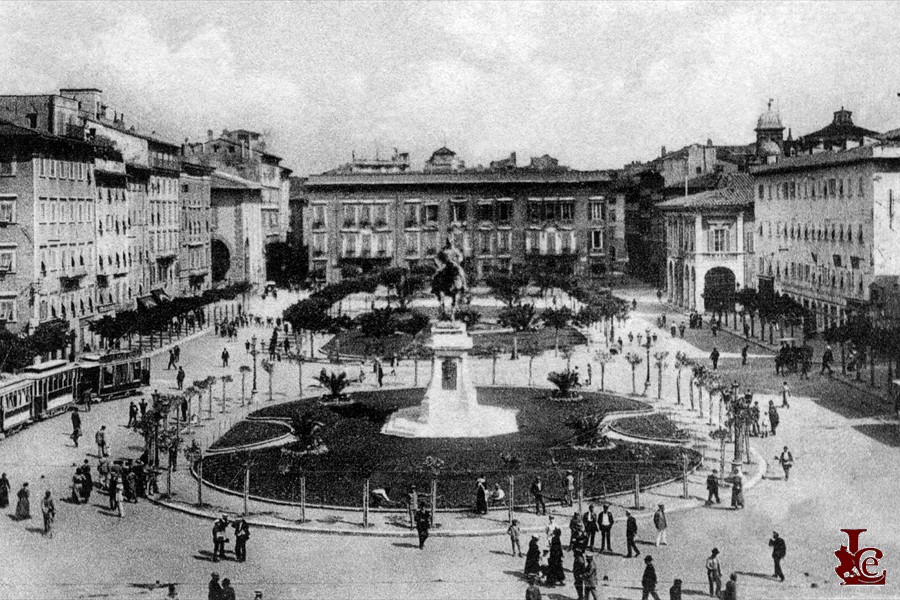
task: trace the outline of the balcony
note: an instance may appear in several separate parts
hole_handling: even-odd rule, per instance
[[[312,223],[312,228],[316,230],[322,229],[326,229],[326,225],[324,221],[316,221]],[[345,221],[345,226],[347,226],[347,224]]]

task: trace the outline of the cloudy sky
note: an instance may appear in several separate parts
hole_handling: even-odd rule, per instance
[[[520,3],[277,3],[5,3],[0,3],[0,93],[49,93],[61,87],[100,87],[109,103],[139,127],[164,133],[175,141],[204,137],[207,129],[244,128],[269,133],[271,149],[300,174],[319,172],[347,161],[352,150],[364,155],[388,154],[394,146],[410,152],[416,166],[445,142],[473,166],[517,152],[521,164],[528,156],[549,153],[575,168],[617,168],[628,162],[656,157],[662,144],[671,149],[691,142],[742,143],[752,141],[756,117],[772,97],[795,136],[822,127],[842,105],[853,111],[855,123],[880,131],[900,126],[899,3],[824,3]]]

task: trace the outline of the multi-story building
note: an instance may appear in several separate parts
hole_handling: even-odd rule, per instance
[[[720,188],[665,201],[658,206],[666,216],[667,266],[667,288],[669,302],[695,311],[734,309],[735,292],[744,287],[755,287],[753,194],[751,177],[746,174],[727,175]]]
[[[179,202],[181,222],[180,229],[178,271],[181,295],[198,294],[211,287],[211,267],[210,244],[212,211],[211,204],[211,176],[213,168],[183,161],[180,182]]]
[[[149,213],[149,224],[147,232],[148,243],[145,247],[151,292],[155,289],[157,294],[176,295],[178,282],[176,263],[180,248],[180,237],[181,213],[179,199],[181,167],[180,150],[179,146],[154,138],[148,138],[148,146],[150,175],[148,186],[147,200]]]
[[[211,175],[211,269],[213,282],[237,283],[246,281],[256,286],[264,284],[266,280],[266,265],[263,242],[264,238],[262,199],[262,184],[217,170]]]
[[[97,147],[79,140],[54,136],[0,121],[0,288],[0,318],[11,331],[28,332],[41,323],[56,320],[66,321],[75,333],[77,344],[89,338],[88,323],[96,314],[95,298],[97,247],[95,241],[95,224],[98,193],[95,159],[115,163],[121,161],[121,155],[110,149]]]
[[[511,265],[533,261],[571,262],[572,267],[586,276],[600,276],[621,268],[627,260],[624,241],[624,208],[612,192],[615,174],[607,171],[577,171],[558,167],[550,169],[514,168],[430,172],[357,170],[352,165],[307,178],[306,187],[310,218],[304,225],[309,246],[311,271],[329,282],[340,278],[343,270],[366,270],[387,266],[412,266],[423,261],[429,263],[448,237],[465,256],[469,273],[478,278],[494,270],[509,270]]]
[[[863,308],[870,301],[870,286],[881,279],[900,276],[900,219],[897,208],[900,197],[900,145],[887,141],[884,145],[858,147],[842,151],[792,156],[760,167],[753,171],[757,236],[756,250],[760,292],[778,291],[789,295],[815,314],[819,328],[843,322],[848,312]]]
[[[132,242],[131,202],[125,163],[120,154],[115,161],[100,157],[95,158],[94,169],[97,196],[95,205],[96,273],[96,306],[99,313],[133,308],[136,296],[132,275],[134,264],[134,250]]]

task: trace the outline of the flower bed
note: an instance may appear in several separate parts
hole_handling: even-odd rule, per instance
[[[286,425],[275,423],[255,421],[241,421],[231,428],[210,447],[214,450],[220,450],[232,447],[238,447],[248,444],[268,441],[282,436],[290,432],[290,428]]]
[[[368,477],[373,487],[388,487],[391,499],[402,499],[409,486],[415,484],[420,491],[427,491],[433,474],[423,467],[426,456],[441,458],[445,462],[439,474],[439,507],[464,507],[473,504],[476,478],[485,476],[490,486],[497,481],[508,492],[508,475],[516,475],[516,503],[529,502],[528,487],[535,476],[543,476],[548,500],[561,496],[565,470],[587,462],[585,484],[588,497],[630,489],[636,473],[641,475],[642,486],[668,479],[681,473],[680,448],[620,443],[610,450],[575,449],[570,444],[575,432],[566,425],[567,420],[592,414],[647,408],[645,404],[630,399],[585,392],[582,403],[548,402],[545,391],[527,388],[479,388],[479,403],[518,409],[519,433],[485,438],[463,438],[412,439],[381,435],[380,430],[386,418],[396,409],[420,404],[423,390],[391,390],[351,394],[356,404],[333,409],[319,406],[311,400],[266,407],[252,414],[256,417],[290,419],[296,414],[314,413],[316,419],[324,423],[320,436],[330,450],[326,454],[306,457],[293,464],[285,464],[280,447],[253,451],[252,495],[298,502],[300,472],[306,476],[307,500],[310,504],[360,506],[364,480]],[[204,460],[204,477],[218,485],[235,488],[244,457],[235,454],[210,456]],[[504,457],[516,457],[514,468]]]
[[[683,441],[690,438],[690,433],[677,427],[672,421],[662,414],[655,413],[646,415],[641,415],[619,419],[611,423],[611,428],[620,433],[640,437],[661,440]]]

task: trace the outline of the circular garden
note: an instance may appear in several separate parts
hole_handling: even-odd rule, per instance
[[[392,501],[402,501],[411,484],[421,492],[429,490],[431,479],[437,479],[439,508],[464,508],[473,506],[477,479],[484,476],[490,489],[497,482],[508,494],[508,476],[515,476],[515,504],[527,505],[531,499],[528,489],[535,476],[542,477],[547,500],[561,499],[566,469],[583,470],[586,498],[632,490],[636,473],[643,487],[681,476],[683,450],[679,447],[610,441],[600,435],[598,425],[602,416],[613,411],[643,411],[649,406],[639,401],[601,393],[583,392],[581,401],[556,401],[548,398],[548,390],[532,388],[479,388],[479,403],[518,410],[519,433],[485,438],[405,438],[382,435],[380,429],[393,411],[422,403],[424,388],[352,393],[350,402],[328,405],[312,399],[265,407],[231,429],[215,446],[222,449],[268,440],[284,433],[281,427],[269,425],[259,419],[290,422],[295,430],[309,429],[314,422],[317,452],[307,452],[311,445],[302,441],[253,451],[210,455],[203,459],[203,476],[207,482],[236,491],[242,490],[244,466],[248,459],[251,465],[250,492],[254,496],[289,502],[300,502],[300,479],[305,476],[307,505],[361,506],[365,479],[369,479],[371,488],[386,488]],[[677,429],[660,414],[650,419],[629,420],[628,432],[658,439],[663,432],[677,438]],[[699,454],[690,451],[691,464],[699,463]]]

